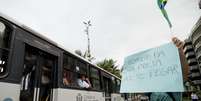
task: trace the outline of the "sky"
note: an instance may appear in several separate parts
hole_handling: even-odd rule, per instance
[[[72,51],[79,49],[83,51],[87,50],[87,37],[84,31],[85,27],[83,21],[91,20],[92,25],[89,30],[91,41],[91,49],[92,55],[97,59],[93,61],[95,62],[100,61],[106,58],[111,58],[117,61],[120,69],[123,64],[124,58],[129,55],[154,47],[161,45],[165,43],[170,42],[172,37],[175,36],[182,40],[184,40],[190,33],[194,25],[199,18],[201,14],[201,10],[199,10],[198,5],[199,0],[169,0],[166,7],[169,17],[173,25],[172,31],[169,29],[168,25],[157,6],[156,0],[0,0],[0,12],[31,28],[47,37],[69,50]]]

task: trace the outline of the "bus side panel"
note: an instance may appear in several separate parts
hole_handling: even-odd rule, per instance
[[[124,100],[121,96],[121,94],[113,94],[115,93],[111,94],[111,101],[124,101]]]
[[[58,89],[54,88],[53,90],[52,88],[53,92],[52,101],[57,101],[58,97]]]
[[[19,101],[20,89],[20,85],[19,84],[15,84],[7,83],[0,82],[0,90],[1,88],[0,93],[0,101]]]
[[[54,89],[54,95],[55,93],[54,101],[68,101],[66,100],[71,101],[105,101],[105,98],[103,96],[103,92],[90,91],[78,90],[68,89],[64,89],[58,88],[60,89]]]

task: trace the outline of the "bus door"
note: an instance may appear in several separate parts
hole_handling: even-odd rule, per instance
[[[109,78],[105,77],[103,77],[103,83],[105,96],[105,101],[111,101],[111,85],[110,87],[111,83],[111,80]]]
[[[24,63],[24,68],[22,80],[20,97],[20,101],[52,101],[52,96],[53,80],[53,72],[56,66],[56,59],[54,56],[36,49],[28,49],[31,47],[27,48],[26,49]]]

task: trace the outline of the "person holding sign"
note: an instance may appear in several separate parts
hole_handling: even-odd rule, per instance
[[[123,93],[132,93],[149,92],[154,92],[149,94],[150,101],[182,101],[181,98],[181,94],[183,93],[176,93],[179,92],[184,92],[182,69],[180,58],[180,53],[178,49],[174,43],[170,42],[170,43],[165,44],[158,47],[152,48],[126,57],[124,61],[124,64],[122,74],[122,80],[120,92]],[[182,43],[179,43],[178,46],[182,46]]]

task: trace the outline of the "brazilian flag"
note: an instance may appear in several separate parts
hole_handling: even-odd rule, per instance
[[[163,15],[167,21],[169,25],[170,29],[172,26],[172,25],[168,17],[167,13],[165,9],[165,6],[168,0],[157,0],[158,6],[160,9]]]

